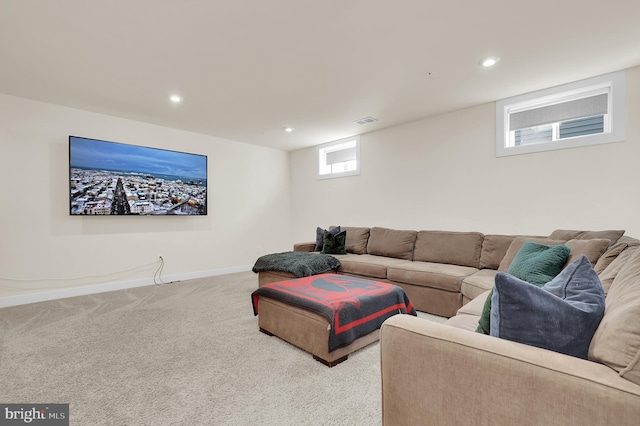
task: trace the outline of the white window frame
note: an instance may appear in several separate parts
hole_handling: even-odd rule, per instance
[[[626,113],[625,109],[626,87],[626,74],[624,70],[555,87],[496,101],[496,157],[516,155],[601,144],[625,141]],[[568,99],[582,96],[604,90],[608,91],[608,109],[605,118],[604,133],[593,134],[517,146],[513,146],[510,136],[510,125],[509,120],[510,114],[524,110],[532,109],[551,104],[561,98]]]
[[[316,177],[318,180],[322,179],[326,179],[359,175],[360,175],[360,135],[341,139],[316,146]],[[333,151],[330,148],[339,147],[350,142],[355,142],[355,152],[356,156],[355,161],[355,169],[341,172],[336,172],[320,173],[327,161],[326,154]]]

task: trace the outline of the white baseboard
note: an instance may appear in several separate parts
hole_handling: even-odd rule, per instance
[[[21,295],[0,298],[0,308],[52,300],[119,290],[152,285],[156,284],[152,278],[121,282],[106,283],[47,291],[32,293]],[[167,276],[162,277],[163,283],[168,283],[212,276],[251,271],[253,265],[245,265],[243,266],[233,267]]]

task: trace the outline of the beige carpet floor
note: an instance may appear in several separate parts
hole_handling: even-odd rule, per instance
[[[351,355],[347,361],[331,369],[312,359],[310,355],[276,338],[260,333],[251,307],[250,294],[257,286],[257,275],[247,272],[156,286],[150,286],[0,309],[0,403],[69,403],[71,425],[381,425],[379,344],[375,343]]]

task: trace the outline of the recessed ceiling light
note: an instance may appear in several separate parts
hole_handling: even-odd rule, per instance
[[[485,58],[481,63],[483,67],[491,67],[495,65],[499,60],[499,58],[493,57],[488,57],[490,58]]]
[[[292,132],[295,129],[291,127],[284,127],[283,130],[288,133]]]
[[[180,103],[182,101],[182,97],[178,95],[174,94],[169,97],[170,101],[174,103]]]

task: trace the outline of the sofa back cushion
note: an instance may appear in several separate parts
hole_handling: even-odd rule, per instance
[[[569,247],[571,251],[567,260],[565,267],[574,261],[582,255],[586,256],[594,267],[599,259],[609,246],[609,240],[601,239],[597,239],[579,240],[575,239],[567,241],[522,237],[516,237],[512,243],[500,264],[498,270],[504,272],[508,271],[510,265],[525,241],[530,240],[547,245],[556,245],[563,244]]]
[[[344,227],[340,228],[346,232],[346,250],[348,253],[361,254],[367,254],[367,246],[370,234],[370,228],[366,227]]]
[[[497,270],[501,262],[514,239],[518,237],[517,235],[493,235],[484,235],[480,260],[480,269],[492,269]],[[540,239],[544,239],[547,237],[539,236],[527,236],[527,238],[532,239],[536,238]]]
[[[605,314],[590,344],[588,358],[593,361],[600,362],[618,371],[620,376],[640,386],[640,250],[636,250],[614,279],[606,299],[606,307]]]
[[[485,235],[484,238],[481,251],[480,264],[480,269],[498,269],[500,262],[504,257],[510,245],[517,236],[503,235]]]
[[[483,234],[476,232],[425,231],[418,231],[416,240],[413,260],[473,267],[478,268],[480,263],[480,259],[483,239]]]
[[[610,240],[606,239],[592,239],[584,240],[574,239],[563,243],[571,249],[569,257],[567,261],[567,265],[576,260],[582,255],[586,256],[594,267],[599,259],[608,248]]]
[[[575,239],[579,240],[600,239],[606,239],[610,241],[610,245],[614,245],[625,232],[625,230],[614,230],[592,231],[569,230],[557,229],[550,234],[548,238],[559,240],[566,240],[566,241]]]
[[[628,248],[628,243],[624,242],[618,242],[607,249],[603,255],[599,258],[594,267],[594,269],[599,275],[619,256],[622,252]]]
[[[600,258],[594,267],[595,271],[599,274],[606,294],[615,276],[619,271],[621,266],[628,260],[629,255],[635,251],[640,245],[640,240],[624,235],[618,239],[618,242],[610,246]],[[616,268],[610,270],[609,266],[616,261]],[[617,260],[622,254],[623,256],[624,262],[618,261]]]
[[[552,240],[548,238],[537,238],[525,237],[523,236],[514,238],[507,251],[500,263],[498,269],[499,271],[506,272],[508,271],[515,257],[520,250],[523,244],[527,241],[534,241],[534,242],[550,246],[553,245],[559,245],[564,244],[565,241],[559,240]]]
[[[573,230],[557,229],[552,232],[548,237],[550,239],[559,240],[563,240],[567,241],[578,237],[585,231],[579,230]]]
[[[385,228],[375,227],[370,229],[370,234],[367,246],[367,254],[390,257],[408,260],[412,260],[417,233],[416,231],[404,230],[396,230]]]
[[[614,280],[630,258],[640,249],[640,247],[636,246],[631,246],[622,251],[599,275],[605,294],[607,294]]]

